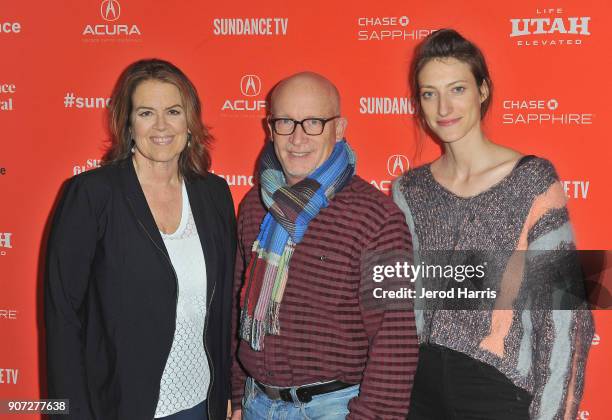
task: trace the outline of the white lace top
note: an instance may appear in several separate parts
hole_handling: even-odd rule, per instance
[[[154,417],[167,416],[193,407],[206,399],[210,381],[210,369],[203,345],[204,324],[206,312],[206,268],[203,252],[189,203],[186,189],[183,182],[182,191],[182,210],[181,221],[177,231],[171,234],[162,234],[163,240],[178,278],[178,302],[174,338],[170,353],[161,379],[159,399]]]

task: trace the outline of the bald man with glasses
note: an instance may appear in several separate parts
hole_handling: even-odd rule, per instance
[[[344,138],[348,120],[341,115],[339,91],[329,80],[315,73],[299,73],[280,82],[271,93],[268,122],[271,140],[266,146],[259,161],[260,182],[247,193],[240,207],[238,224],[239,240],[235,277],[235,300],[232,376],[232,419],[326,419],[404,419],[407,413],[418,351],[414,316],[407,302],[402,309],[371,302],[371,280],[365,273],[364,254],[399,255],[408,260],[412,252],[411,238],[402,213],[389,198],[355,174],[356,156]]]

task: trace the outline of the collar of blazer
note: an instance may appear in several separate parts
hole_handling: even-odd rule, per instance
[[[221,255],[216,251],[224,237],[219,231],[223,225],[223,221],[215,207],[213,193],[209,184],[205,178],[198,178],[194,180],[184,179],[191,209],[193,215],[206,262],[207,284],[207,300],[209,305],[212,298],[219,268],[218,259]],[[168,253],[162,238],[137,177],[131,158],[119,163],[122,184],[129,206],[148,237],[165,256],[170,261]]]

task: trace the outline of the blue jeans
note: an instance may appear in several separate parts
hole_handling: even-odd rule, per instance
[[[242,404],[242,420],[344,420],[348,412],[348,402],[359,394],[359,384],[341,390],[320,395],[313,396],[311,401],[307,403],[295,402],[287,402],[280,400],[272,400],[259,389],[253,382],[250,377],[245,384],[245,395]],[[294,391],[294,401],[298,401]]]
[[[167,416],[158,418],[165,420],[208,420],[207,409],[207,402],[205,399],[204,401],[193,407],[189,409],[183,410],[174,414]]]

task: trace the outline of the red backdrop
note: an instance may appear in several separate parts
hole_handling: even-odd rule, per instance
[[[213,153],[213,170],[227,178],[237,203],[247,191],[255,159],[266,139],[262,121],[265,114],[265,96],[278,80],[300,70],[312,70],[328,76],[341,90],[343,113],[349,120],[347,137],[358,155],[358,173],[386,192],[392,179],[402,171],[437,157],[441,149],[424,137],[422,151],[417,153],[417,135],[407,97],[407,70],[414,45],[434,29],[453,26],[480,46],[487,56],[495,86],[492,109],[484,124],[491,139],[526,153],[544,156],[554,162],[565,186],[580,249],[610,249],[612,230],[606,221],[612,208],[607,177],[611,146],[605,120],[610,110],[610,50],[612,10],[606,1],[559,0],[551,4],[520,0],[508,2],[438,0],[434,3],[395,1],[310,1],[301,3],[272,0],[261,2],[236,1],[228,2],[125,0],[73,0],[38,2],[0,0],[0,398],[39,398],[44,389],[43,338],[41,313],[40,251],[47,221],[61,183],[72,175],[97,166],[105,145],[104,108],[114,83],[122,69],[132,61],[149,56],[166,59],[181,67],[197,86],[204,108],[204,120],[216,138]],[[609,419],[608,403],[612,330],[612,317],[605,311],[595,313],[597,334],[588,363],[587,384],[579,418]]]

